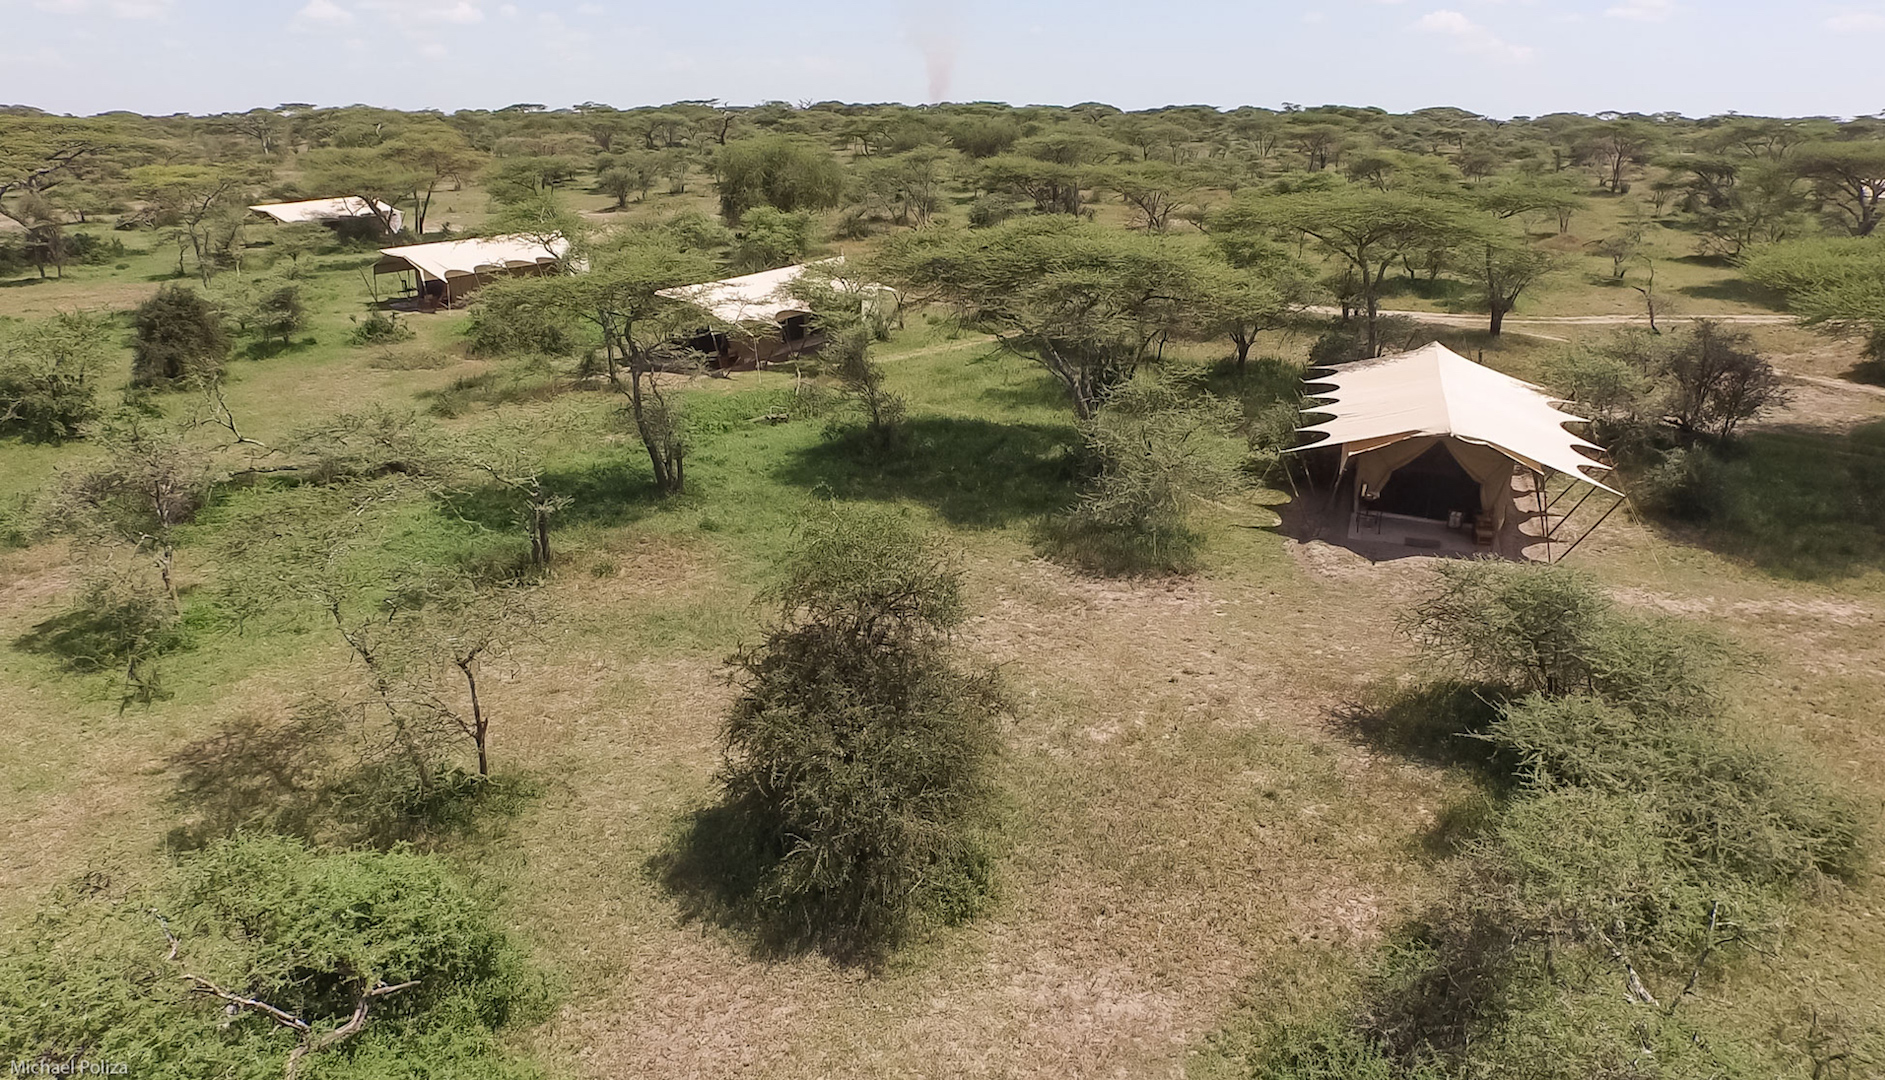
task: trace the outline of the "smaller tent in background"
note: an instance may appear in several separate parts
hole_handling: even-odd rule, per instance
[[[544,239],[513,235],[443,241],[381,249],[381,259],[374,264],[374,274],[412,274],[411,290],[425,306],[451,305],[494,277],[507,274],[542,274],[559,266],[569,249],[569,242],[559,235]]]
[[[375,223],[380,230],[388,234],[403,232],[403,215],[398,209],[383,202],[370,201],[358,195],[283,203],[251,205],[249,209],[283,224],[294,224],[311,222],[329,224],[366,219]]]
[[[661,290],[659,295],[696,305],[727,329],[704,330],[693,343],[696,348],[713,356],[712,366],[724,369],[749,369],[817,351],[827,341],[823,333],[812,321],[813,312],[792,288],[813,264],[835,273],[844,266],[841,257],[812,264],[801,264],[710,282]],[[886,286],[849,282],[834,277],[833,286],[856,293],[866,316],[887,320],[896,314],[897,294]]]
[[[1337,483],[1353,469],[1351,533],[1361,520],[1373,521],[1378,532],[1382,517],[1461,528],[1469,526],[1481,547],[1506,528],[1517,509],[1514,480],[1530,473],[1529,491],[1540,494],[1548,477],[1559,474],[1622,497],[1592,474],[1611,468],[1586,452],[1601,453],[1602,448],[1568,431],[1564,425],[1586,420],[1555,408],[1555,400],[1538,387],[1477,364],[1436,342],[1413,352],[1354,362],[1305,379],[1309,397],[1322,400],[1304,411],[1333,417],[1299,429],[1299,434],[1325,437],[1296,451],[1340,446]]]

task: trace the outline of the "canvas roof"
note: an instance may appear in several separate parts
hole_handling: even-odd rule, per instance
[[[790,286],[805,272],[806,264],[800,264],[722,280],[661,290],[658,295],[689,302],[710,312],[715,318],[727,323],[778,322],[795,315],[807,315],[811,313],[804,303],[791,295]]]
[[[500,236],[445,241],[381,249],[383,259],[375,267],[376,272],[393,272],[412,268],[431,278],[444,279],[539,265],[555,261],[568,251],[568,241],[556,236],[547,243],[524,236]]]
[[[377,206],[381,214],[393,214],[395,208],[383,202],[370,203],[359,195],[284,203],[251,205],[250,209],[268,216],[284,224],[325,221],[343,218],[376,216],[372,207]]]
[[[1535,471],[1555,470],[1613,492],[1590,473],[1609,468],[1581,452],[1603,449],[1565,429],[1564,424],[1587,420],[1555,408],[1555,400],[1538,387],[1477,364],[1436,342],[1411,352],[1341,365],[1329,375],[1306,378],[1305,383],[1333,388],[1308,394],[1325,402],[1303,411],[1333,415],[1334,419],[1300,428],[1299,433],[1328,436],[1316,445],[1342,444],[1347,455],[1362,453],[1411,438],[1445,436],[1491,447]]]

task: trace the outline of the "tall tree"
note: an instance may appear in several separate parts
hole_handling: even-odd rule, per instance
[[[1207,221],[1212,233],[1247,234],[1265,238],[1279,233],[1309,236],[1329,255],[1354,273],[1354,297],[1361,307],[1366,323],[1366,345],[1370,355],[1378,354],[1380,339],[1378,326],[1380,293],[1391,265],[1405,257],[1444,254],[1472,237],[1475,230],[1456,201],[1429,196],[1350,189],[1267,197],[1241,197]]]
[[[1811,183],[1815,194],[1830,217],[1836,220],[1854,236],[1870,236],[1878,225],[1885,196],[1885,140],[1811,144],[1797,148],[1791,158],[1792,166],[1800,176]]]
[[[1061,383],[1077,416],[1086,420],[1095,415],[1110,390],[1127,379],[1172,335],[1190,325],[1205,261],[1192,249],[1172,242],[1058,217],[1024,219],[982,230],[923,230],[894,237],[877,259],[870,275],[955,306],[1019,353],[1034,358]]]

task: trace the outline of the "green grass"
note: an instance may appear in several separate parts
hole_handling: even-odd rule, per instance
[[[1365,743],[1341,718],[1410,663],[1392,618],[1423,583],[1420,559],[1375,565],[1323,544],[1288,541],[1270,528],[1275,491],[1199,513],[1203,566],[1193,578],[1143,583],[1088,579],[1035,557],[1030,527],[1074,498],[1072,413],[1035,367],[917,315],[877,354],[910,407],[911,440],[879,459],[842,437],[846,413],[804,402],[789,370],[696,380],[684,395],[695,433],[686,495],[659,499],[618,399],[459,352],[462,312],[411,318],[426,365],[407,367],[344,340],[366,297],[350,254],[325,257],[313,277],[312,345],[231,365],[229,400],[249,436],[272,443],[321,418],[376,403],[423,412],[449,399],[448,432],[527,431],[554,490],[576,500],[554,523],[559,563],[541,590],[555,617],[491,682],[494,760],[533,794],[482,828],[441,841],[441,854],[503,897],[503,919],[570,988],[559,1016],[517,1040],[556,1074],[574,1077],[976,1075],[1238,1075],[1290,1000],[1353,1004],[1369,951],[1438,888],[1436,831],[1469,829],[1476,773],[1441,750],[1408,756]],[[989,916],[924,940],[869,979],[805,958],[757,964],[735,935],[692,922],[649,867],[688,815],[711,800],[728,653],[758,637],[757,595],[806,507],[833,496],[905,507],[964,553],[971,618],[957,639],[966,659],[997,666],[1019,705],[1002,738],[1009,839]],[[156,875],[186,781],[178,755],[220,731],[279,721],[295,696],[347,663],[315,612],[299,600],[257,615],[239,632],[222,614],[217,588],[243,566],[234,541],[305,536],[296,524],[354,512],[283,480],[223,496],[182,539],[190,641],[161,659],[171,699],[120,713],[113,672],[74,673],[21,641],[71,611],[80,552],[54,541],[0,548],[0,699],[8,702],[9,738],[0,741],[0,860],[19,885],[0,894],[0,942],[61,882],[103,869],[128,882]],[[1739,530],[1752,536],[1643,527],[1621,512],[1574,556],[1628,602],[1714,622],[1752,656],[1742,707],[1874,807],[1885,794],[1885,738],[1872,720],[1885,693],[1885,580],[1873,537],[1839,549],[1852,486],[1822,467],[1832,449],[1869,453],[1871,435],[1759,433],[1748,440]],[[1856,1031],[1885,1024],[1880,882],[1862,879],[1812,903],[1772,963],[1739,970],[1690,1003],[1709,1025],[1775,1047],[1801,1042],[1806,1004]],[[510,501],[471,484],[449,498],[409,496],[377,516],[361,569],[376,572],[406,555],[445,564],[503,563],[523,549]],[[168,269],[156,251],[126,269],[74,268],[67,284],[0,289],[0,313],[27,314],[69,302],[128,308]],[[94,452],[85,444],[33,447],[0,439],[0,499],[9,504]],[[1583,256],[1583,269],[1523,304],[1520,315],[1635,309],[1636,294],[1589,282],[1609,265]],[[1693,238],[1665,231],[1659,285],[1729,292],[1688,298],[1694,310],[1748,310],[1721,267],[1677,262]],[[1535,378],[1557,343],[1445,329],[1439,338],[1502,369]],[[1773,327],[1776,350],[1804,356],[1825,343]],[[631,213],[711,202],[701,185]],[[1600,236],[1614,199],[1573,222],[1579,235]],[[1309,342],[1275,335],[1258,349],[1294,361]],[[1784,571],[1799,537],[1817,538],[1805,573]],[[1215,345],[1173,350],[1201,364],[1222,358]],[[1446,744],[1422,729],[1399,734],[1416,748]],[[1819,353],[1813,373],[1838,374],[1847,362]],[[458,222],[477,193],[452,196]],[[1777,1075],[1798,1062],[1774,1050]]]

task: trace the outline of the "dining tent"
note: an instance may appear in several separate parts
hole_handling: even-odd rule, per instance
[[[414,273],[419,294],[451,303],[493,276],[508,273],[540,273],[559,264],[570,248],[567,240],[558,235],[545,239],[514,235],[453,240],[381,249],[381,259],[374,265],[374,274]]]
[[[387,233],[396,234],[403,230],[403,214],[396,208],[383,202],[370,202],[359,195],[283,203],[251,205],[249,209],[283,224],[292,224],[312,222],[325,223],[364,218],[374,218]]]
[[[1540,492],[1545,478],[1556,472],[1622,498],[1620,493],[1593,475],[1610,467],[1590,456],[1603,448],[1568,431],[1564,425],[1587,420],[1556,408],[1557,401],[1539,387],[1480,365],[1436,342],[1415,351],[1340,365],[1329,374],[1308,376],[1308,397],[1319,401],[1303,411],[1331,418],[1298,429],[1301,435],[1324,437],[1296,451],[1340,445],[1338,479],[1353,466],[1357,504],[1376,503],[1398,483],[1413,485],[1438,472],[1430,468],[1424,474],[1408,468],[1418,462],[1430,464],[1445,454],[1478,486],[1478,513],[1502,530],[1514,508],[1513,481],[1516,466],[1534,473]]]

